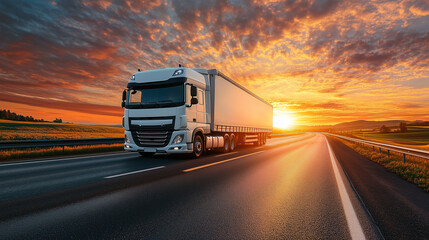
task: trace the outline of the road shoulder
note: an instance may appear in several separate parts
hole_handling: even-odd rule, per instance
[[[398,176],[390,172],[380,165],[369,160],[355,152],[339,141],[332,137],[328,137],[329,142],[338,160],[347,174],[351,182],[385,238],[388,239],[426,239],[429,234],[429,195],[416,186],[402,179]]]

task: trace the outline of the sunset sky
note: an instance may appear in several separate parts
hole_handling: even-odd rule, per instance
[[[331,124],[356,120],[429,120],[429,1],[315,1],[244,1],[238,0],[222,1],[67,1],[14,1],[0,1],[0,109],[9,109],[17,113],[52,120],[58,117],[68,122],[83,123],[120,124],[123,111],[120,107],[121,93],[130,77],[138,68],[145,70],[176,66],[180,63],[190,67],[218,69],[273,104],[275,116],[286,116],[297,125],[312,125]]]

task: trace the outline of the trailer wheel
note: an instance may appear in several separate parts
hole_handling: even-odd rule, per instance
[[[154,156],[155,153],[151,152],[139,152],[139,154],[143,157],[150,157]]]
[[[236,147],[236,138],[234,134],[231,134],[230,137],[230,151],[234,151]]]
[[[195,135],[193,143],[193,151],[192,153],[193,157],[197,158],[201,156],[203,152],[204,148],[204,146],[202,138],[200,135]]]
[[[229,152],[230,150],[230,143],[231,145],[230,140],[230,138],[228,134],[225,134],[224,137],[224,145],[223,152]]]

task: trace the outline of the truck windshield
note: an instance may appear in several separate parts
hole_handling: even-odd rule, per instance
[[[128,90],[126,108],[147,108],[170,107],[179,106],[184,104],[184,84],[177,85],[159,86],[152,88],[134,88]]]

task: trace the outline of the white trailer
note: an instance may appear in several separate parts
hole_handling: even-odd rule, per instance
[[[194,69],[179,67],[180,68],[161,69],[134,73],[123,94],[123,107],[125,107],[123,122],[125,130],[125,151],[137,151],[142,155],[151,155],[155,153],[191,153],[198,158],[204,151],[220,148],[225,152],[234,151],[237,145],[251,143],[258,145],[265,144],[267,137],[272,131],[272,120],[273,110],[272,105],[215,69]]]

